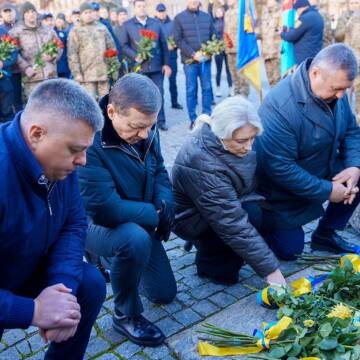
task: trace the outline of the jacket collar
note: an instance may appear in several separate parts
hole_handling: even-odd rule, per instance
[[[13,159],[14,163],[20,174],[25,176],[32,182],[38,184],[41,179],[43,183],[46,178],[44,174],[43,169],[26,143],[24,138],[22,132],[20,124],[22,112],[18,112],[15,117],[9,126],[7,127],[6,132],[5,140],[7,144],[11,158]]]
[[[328,104],[318,97],[314,95],[311,89],[308,71],[313,60],[309,58],[302,63],[291,77],[291,84],[292,92],[297,102],[303,105],[303,115],[319,126],[333,135],[335,131],[334,124],[332,120],[327,121],[323,118],[329,114],[330,108]],[[336,113],[338,101],[337,100],[333,110],[331,112]]]
[[[127,143],[123,140],[118,135],[113,127],[112,123],[107,114],[107,107],[109,99],[108,95],[107,95],[100,99],[99,105],[102,110],[105,121],[104,122],[104,127],[101,133],[101,146],[106,147],[118,147],[125,150]],[[147,152],[152,143],[154,138],[156,134],[156,126],[155,124],[144,144],[144,148]]]
[[[145,16],[147,17],[145,18],[144,23],[146,25],[143,25],[143,23],[139,21],[139,20],[135,15],[132,19],[135,24],[138,24],[142,26],[146,26],[148,25],[150,20],[149,16]]]

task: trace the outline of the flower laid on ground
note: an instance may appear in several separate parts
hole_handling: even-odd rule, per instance
[[[348,307],[342,304],[336,304],[331,311],[327,316],[329,318],[347,319],[352,317],[352,310]]]
[[[230,36],[226,31],[224,34],[224,40],[226,44],[226,46],[228,49],[232,49],[233,48],[233,44],[232,40]]]
[[[360,273],[355,265],[359,257],[355,254],[349,254],[337,259],[337,264],[329,274],[313,277],[299,279],[288,286],[273,286],[263,289],[258,295],[258,302],[272,308],[278,306],[277,318],[281,320],[286,319],[291,319],[287,326],[281,329],[281,333],[277,332],[276,341],[272,341],[265,327],[264,331],[255,330],[254,335],[262,341],[256,344],[254,339],[245,334],[237,334],[228,330],[218,330],[214,329],[206,333],[216,338],[205,339],[210,342],[210,348],[204,348],[210,355],[219,356],[243,354],[247,350],[251,350],[250,354],[257,353],[262,346],[261,353],[250,357],[255,359],[320,360],[335,360],[339,359],[360,360]],[[269,323],[270,329],[275,325]],[[305,290],[299,292],[301,286]],[[263,343],[267,339],[271,341]],[[204,351],[203,344],[201,350]]]
[[[140,61],[138,62],[143,62],[148,60],[153,57],[152,53],[152,49],[155,47],[158,36],[158,35],[155,31],[143,29],[142,30],[141,28],[139,32],[141,37],[138,43],[137,53],[137,57]]]
[[[108,78],[115,82],[117,80],[118,76],[118,71],[119,65],[117,57],[118,53],[118,51],[114,49],[110,48],[104,52],[104,55],[107,66],[107,70]]]
[[[43,55],[47,55],[51,57],[51,58],[55,58],[58,54],[59,50],[64,48],[63,42],[56,37],[52,37],[54,38],[48,42],[44,44],[40,51],[39,50],[35,56],[35,62],[34,69],[41,68],[45,67],[45,62],[43,59]]]
[[[18,44],[17,40],[12,38],[11,36],[5,34],[1,36],[0,41],[0,61],[4,62],[10,58],[12,53],[17,49]],[[4,75],[4,71],[0,69],[0,77],[1,79]]]

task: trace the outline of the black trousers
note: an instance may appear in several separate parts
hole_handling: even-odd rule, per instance
[[[6,122],[11,120],[14,115],[14,95],[13,86],[10,78],[5,76],[0,79],[0,122]]]
[[[115,309],[120,312],[128,316],[135,316],[143,313],[143,306],[139,294],[140,291],[151,301],[157,303],[169,303],[176,297],[176,282],[169,261],[162,243],[157,240],[145,229],[135,223],[126,223],[122,224],[116,228],[107,228],[91,223],[90,222],[86,242],[86,250],[101,257],[102,263],[104,265],[108,264],[110,268],[110,276],[114,297]]]

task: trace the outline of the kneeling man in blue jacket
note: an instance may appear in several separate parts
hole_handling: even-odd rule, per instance
[[[85,165],[87,148],[92,144],[94,133],[103,127],[103,117],[95,101],[79,85],[69,80],[57,79],[43,82],[33,92],[23,112],[17,114],[14,120],[0,127],[0,166],[1,172],[0,189],[0,338],[5,329],[26,328],[32,325],[38,327],[43,340],[52,342],[44,359],[83,359],[92,327],[105,296],[105,285],[101,274],[92,266],[83,262],[84,241],[87,227],[86,217],[79,191],[75,167]]]
[[[139,294],[139,290],[151,301],[157,303],[170,303],[176,295],[176,283],[162,241],[166,241],[169,237],[174,218],[172,187],[163,160],[160,148],[159,133],[156,126],[156,119],[161,107],[162,101],[161,93],[155,84],[146,76],[132,73],[124,76],[116,82],[109,94],[99,102],[105,118],[104,130],[96,135],[93,146],[88,150],[88,163],[79,171],[81,193],[91,222],[89,226],[86,247],[87,251],[110,261],[110,278],[114,296],[115,309],[113,319],[114,330],[126,335],[132,342],[145,346],[160,346],[166,337],[159,328],[142,316],[143,308]]]
[[[314,59],[308,59],[301,63],[295,72],[278,83],[269,93],[259,110],[264,129],[256,144],[259,181],[259,192],[265,196],[271,206],[265,212],[269,228],[268,241],[274,252],[282,259],[293,259],[304,250],[304,232],[302,226],[320,217],[319,225],[312,235],[311,247],[315,250],[325,250],[337,253],[356,252],[357,248],[342,239],[336,230],[343,230],[360,200],[358,185],[360,174],[360,129],[352,112],[346,92],[351,88],[354,80],[358,74],[358,62],[352,50],[344,44],[334,44],[319,52]],[[329,201],[325,212],[322,205]]]

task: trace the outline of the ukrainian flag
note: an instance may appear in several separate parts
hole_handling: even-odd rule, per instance
[[[252,0],[239,0],[239,9],[238,48],[237,67],[242,75],[250,81],[259,93],[261,93],[262,86],[261,85],[261,73],[260,58],[255,31],[254,32],[255,20]]]

